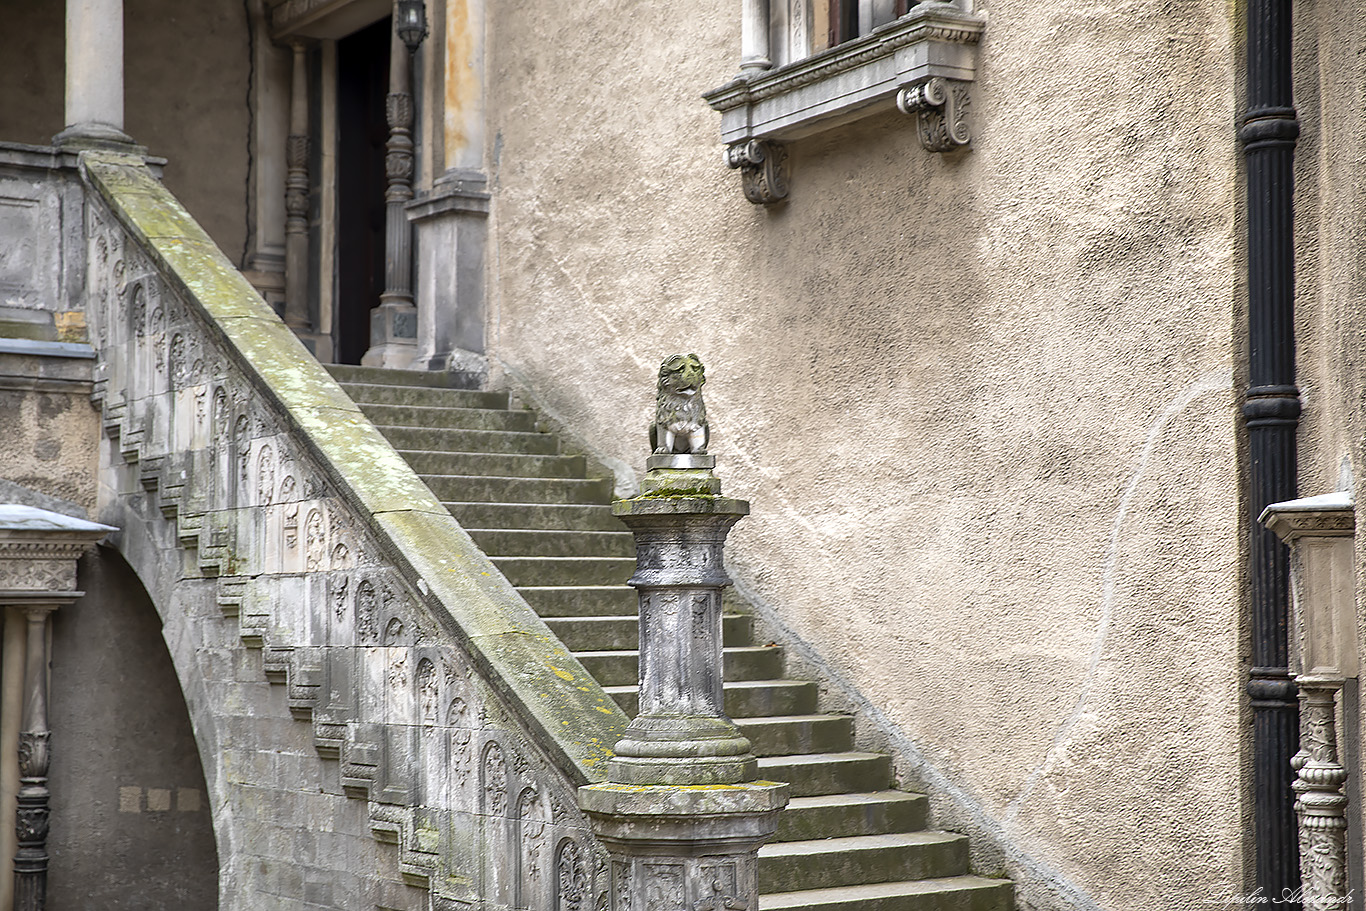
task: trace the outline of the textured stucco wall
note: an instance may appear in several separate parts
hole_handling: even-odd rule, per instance
[[[938,823],[980,833],[977,860],[1018,876],[1022,907],[1178,908],[1242,891],[1240,525],[1234,383],[1241,348],[1233,329],[1240,284],[1233,4],[1118,2],[1042,6],[1017,0],[980,4],[989,20],[973,101],[974,151],[951,159],[921,151],[910,123],[889,114],[792,145],[792,200],[771,212],[750,206],[721,162],[717,120],[697,95],[732,78],[739,55],[737,3],[533,4],[524,0],[491,7],[489,136],[494,196],[488,338],[492,357],[603,456],[641,466],[656,366],[673,351],[697,350],[709,367],[708,403],[728,494],[752,499],[755,513],[732,534],[731,567],[752,596],[885,716],[884,736],[939,793]]]
[[[153,155],[168,158],[164,181],[235,261],[242,257],[246,226],[249,111],[246,103],[251,64],[246,10],[241,0],[125,0],[125,131]],[[63,127],[65,18],[62,2],[4,5],[4,27],[0,29],[0,86],[0,141],[46,144]]]

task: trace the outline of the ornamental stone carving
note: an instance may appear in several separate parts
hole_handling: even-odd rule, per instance
[[[727,166],[741,171],[743,192],[747,200],[756,205],[772,205],[787,198],[789,190],[788,177],[787,153],[782,143],[752,139],[728,146],[725,156]]]
[[[944,152],[967,146],[971,140],[971,133],[967,120],[970,98],[967,82],[937,77],[933,77],[898,91],[897,106],[904,114],[917,117],[919,138],[923,146],[929,151]]]

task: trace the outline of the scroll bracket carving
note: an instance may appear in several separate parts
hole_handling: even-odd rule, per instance
[[[729,168],[741,170],[742,188],[746,199],[757,205],[769,205],[785,200],[789,191],[789,176],[786,150],[782,144],[768,140],[752,139],[730,145],[725,152],[725,162]]]
[[[923,146],[929,151],[946,152],[965,147],[971,142],[971,131],[967,121],[970,98],[967,82],[935,76],[898,90],[896,101],[897,106],[904,114],[917,116],[919,137]]]

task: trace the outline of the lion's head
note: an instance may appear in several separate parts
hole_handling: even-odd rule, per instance
[[[705,381],[704,367],[699,357],[695,353],[673,355],[666,359],[660,367],[658,384],[660,390],[676,394],[686,394],[700,390]]]

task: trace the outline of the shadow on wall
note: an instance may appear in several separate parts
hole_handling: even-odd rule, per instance
[[[159,617],[139,580],[117,552],[104,546],[80,560],[78,580],[86,596],[57,612],[53,621],[50,724],[52,731],[50,864],[47,908],[52,911],[98,908],[178,911],[218,908],[218,861],[203,773],[186,706],[161,630]]]

